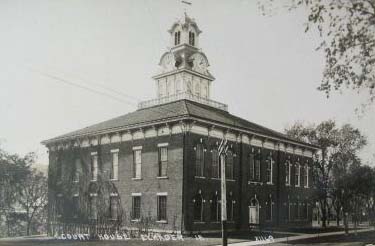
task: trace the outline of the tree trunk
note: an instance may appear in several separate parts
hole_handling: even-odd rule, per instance
[[[347,212],[343,211],[344,223],[345,234],[348,235],[349,233],[348,225],[348,221],[347,214],[348,216]]]
[[[30,234],[30,223],[31,222],[27,221],[27,231],[26,232],[28,237]]]
[[[325,228],[326,228],[327,224],[326,226],[327,216],[326,202],[325,200],[321,203],[322,207],[321,205],[322,217],[322,227]]]
[[[10,237],[10,222],[8,216],[9,215],[6,215],[6,219],[7,231],[7,236]]]
[[[336,222],[338,228],[340,225],[340,216],[337,212],[336,218]]]

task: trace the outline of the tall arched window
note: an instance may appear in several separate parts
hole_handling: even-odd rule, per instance
[[[289,222],[292,218],[292,213],[291,208],[292,210],[292,203],[291,205],[289,197],[288,195],[288,200],[286,204],[287,208],[286,209],[287,214],[286,218]]]
[[[256,181],[260,182],[261,180],[261,165],[260,167],[261,159],[261,155],[259,150],[259,152],[256,156],[255,154],[255,165],[254,163],[255,171],[255,181]]]
[[[255,197],[250,200],[249,211],[249,224],[259,224],[259,202],[255,195]]]
[[[181,44],[180,43],[180,38],[181,34],[180,31],[176,31],[178,32],[175,32],[175,45]]]
[[[268,184],[272,184],[273,170],[273,161],[274,163],[272,156],[273,155],[271,155],[267,157],[266,162],[266,181]]]
[[[295,210],[294,214],[295,212],[295,218],[294,216],[295,220],[301,219],[300,218],[300,202],[297,198],[295,205]]]
[[[234,177],[234,159],[233,152],[230,150],[228,150],[227,153],[225,166],[226,178],[231,179],[235,178]]]
[[[220,221],[220,213],[221,209],[220,204],[220,200],[217,190],[213,195],[211,200],[210,203],[210,213],[211,221],[216,221],[214,222]]]
[[[308,200],[305,200],[303,204],[303,219],[307,220],[308,218]]]
[[[303,187],[304,187],[305,182],[304,177],[305,179],[305,168],[302,164],[300,167],[300,186]]]
[[[232,192],[231,191],[227,197],[227,220],[229,221],[233,221],[234,219],[234,208],[235,202],[233,198]]]
[[[204,144],[200,143],[195,147],[196,160],[195,161],[195,176],[199,177],[203,177],[204,175],[204,150],[203,145]]]
[[[218,150],[214,148],[211,152],[212,169],[212,177],[215,178],[220,178],[220,162],[218,152]]]
[[[272,221],[273,213],[273,206],[272,195],[269,195],[269,196],[266,202],[266,220],[268,221]]]
[[[288,159],[285,163],[285,183],[286,185],[290,185],[291,173],[291,165],[289,160]]]
[[[251,154],[250,152],[249,159],[249,181],[254,181],[255,179],[255,156],[253,152],[253,150]]]
[[[193,32],[189,32],[189,43],[190,45],[195,46],[195,33]]]
[[[194,221],[203,221],[203,203],[204,201],[202,196],[199,192],[196,196],[195,194],[194,200],[193,198],[194,208],[193,215]]]
[[[300,185],[300,164],[297,162],[296,161],[295,168],[295,186],[299,187]]]

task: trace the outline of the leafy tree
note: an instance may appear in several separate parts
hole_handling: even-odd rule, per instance
[[[326,93],[328,98],[332,90],[340,90],[345,87],[360,91],[364,90],[368,92],[368,98],[370,103],[374,102],[375,98],[375,0],[288,0],[287,9],[292,10],[300,8],[305,8],[308,12],[305,32],[312,30],[312,28],[319,31],[322,41],[318,48],[324,52],[325,56],[325,66],[321,83],[318,89]],[[269,0],[267,3],[261,2],[262,9],[268,9],[264,12],[274,9],[279,1]]]
[[[374,193],[373,193],[375,184],[374,180],[375,176],[375,172],[371,167],[367,166],[353,166],[350,171],[345,174],[338,180],[336,188],[340,190],[341,196],[341,203],[344,216],[344,220],[345,230],[347,234],[348,232],[347,214],[351,214],[353,218],[355,229],[358,223],[358,219],[360,215],[360,209],[366,206],[370,200]]]
[[[14,214],[16,202],[18,197],[17,195],[21,188],[23,182],[30,173],[30,165],[34,162],[35,158],[35,153],[30,153],[22,157],[16,154],[10,154],[1,149],[0,150],[0,225],[4,218],[7,225],[7,235],[10,235],[9,224],[10,217]]]
[[[34,169],[26,176],[26,180],[22,183],[22,187],[19,191],[19,197],[18,202],[21,206],[26,212],[26,219],[27,227],[26,229],[27,235],[30,235],[30,230],[34,222],[38,220],[39,218],[44,216],[44,212],[46,208],[47,202],[47,180],[43,173],[37,171]]]
[[[296,123],[289,128],[285,130],[287,135],[296,139],[320,146],[321,151],[316,153],[313,172],[314,177],[315,195],[316,199],[319,201],[322,214],[322,223],[323,227],[326,227],[328,204],[328,198],[333,199],[335,203],[334,206],[341,208],[341,204],[337,206],[341,193],[335,190],[335,183],[342,180],[337,178],[346,175],[348,168],[358,164],[357,152],[366,144],[366,138],[361,134],[359,130],[354,128],[348,124],[343,125],[341,128],[337,127],[336,121],[328,120],[329,121],[324,121],[317,125],[309,125],[305,126],[300,123]]]

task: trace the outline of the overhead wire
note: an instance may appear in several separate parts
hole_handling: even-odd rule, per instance
[[[35,72],[37,72],[42,75],[52,79],[56,82],[60,82],[68,85],[77,87],[81,89],[87,90],[93,93],[108,97],[119,102],[129,105],[138,107],[137,102],[132,102],[128,100],[123,100],[122,98],[116,97],[108,93],[82,85],[76,82],[71,81],[52,74],[35,69],[31,69]],[[150,106],[147,110],[159,113],[160,114],[164,114],[167,112],[175,114],[179,114],[181,113],[174,110],[157,107]],[[121,93],[129,97],[133,97],[125,94],[125,93]]]

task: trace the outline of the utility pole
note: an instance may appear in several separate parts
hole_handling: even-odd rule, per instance
[[[221,212],[222,232],[222,244],[223,246],[227,246],[227,230],[226,225],[227,219],[226,198],[226,186],[225,159],[228,148],[227,142],[226,138],[225,140],[223,139],[220,144],[218,149],[218,153],[220,158],[220,162],[221,184]]]

